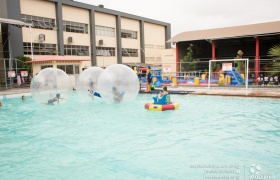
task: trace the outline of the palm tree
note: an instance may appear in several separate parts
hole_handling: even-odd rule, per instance
[[[270,71],[273,71],[269,74],[272,76],[276,76],[275,75],[279,76],[280,74],[280,44],[276,45],[269,49],[268,54],[268,56],[272,57],[274,60],[272,64],[271,63]]]
[[[18,59],[20,62],[19,67],[25,69],[30,73],[31,73],[32,64],[31,63],[27,63],[27,61],[31,61],[32,59],[29,57],[23,56],[19,56],[15,58]]]
[[[194,58],[193,57],[193,49],[192,51],[193,44],[189,44],[189,47],[187,49],[187,54],[183,57],[184,58],[179,61],[184,63],[182,63],[182,70],[185,71],[192,71],[196,70],[197,66],[197,62],[201,60]]]

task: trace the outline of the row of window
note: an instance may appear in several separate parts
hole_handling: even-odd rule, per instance
[[[137,31],[125,30],[121,30],[121,36],[122,38],[137,39]]]
[[[96,50],[96,55],[99,56],[115,56],[115,48],[111,47],[97,47]],[[125,57],[138,57],[138,49],[130,49],[122,48],[122,56]]]
[[[44,29],[51,30],[56,28],[55,21],[55,19],[41,17],[22,14],[22,20],[27,23],[33,24],[33,28]],[[88,24],[74,22],[68,21],[63,21],[63,31],[77,33],[88,34]],[[95,28],[95,34],[99,36],[104,36],[115,37],[115,28],[100,26],[96,25]],[[121,30],[121,38],[137,39],[137,31],[125,30]]]
[[[57,65],[57,68],[62,70],[66,72],[68,74],[79,74],[79,65]]]
[[[130,49],[122,48],[122,56],[125,57],[138,57],[138,49]]]
[[[89,56],[89,46],[85,46],[69,45],[64,45],[64,54],[66,55],[81,56]]]
[[[32,44],[33,48],[33,54],[36,55],[53,55],[57,54],[56,45],[57,44],[38,43],[34,43]],[[89,46],[68,45],[64,45],[64,55],[81,56],[89,56]],[[96,47],[96,55],[99,56],[114,56],[116,55],[115,48],[113,47]],[[122,56],[125,57],[138,57],[138,49],[124,48],[122,48]],[[23,44],[24,54],[27,55],[31,55],[31,43],[24,42]]]
[[[36,16],[26,15],[23,14],[21,17],[21,19],[25,22],[33,25],[33,28],[43,29],[52,30],[54,27],[55,29],[55,19],[40,17]]]
[[[32,44],[33,48],[33,54],[36,55],[55,55],[56,53],[56,44],[37,43],[34,43]],[[29,55],[31,55],[31,43],[23,43],[23,48],[24,54]]]
[[[115,28],[100,26],[95,26],[95,34],[100,36],[104,36],[115,37]]]
[[[57,68],[62,70],[66,72],[68,74],[79,74],[79,65],[57,65]],[[50,67],[54,67],[51,65],[44,65],[40,67],[42,68],[41,69],[49,68]]]
[[[67,32],[72,32],[77,33],[88,34],[88,24],[73,22],[67,21],[63,21],[63,30]]]

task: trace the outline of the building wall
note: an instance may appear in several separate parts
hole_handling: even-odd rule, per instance
[[[21,14],[25,14],[30,15],[44,17],[49,18],[56,19],[55,4],[51,2],[40,0],[20,0],[20,8]]]
[[[164,48],[165,50],[165,27],[158,25],[150,23],[145,22],[144,26],[145,40],[145,62],[151,64],[161,64],[162,62],[161,56],[161,52]]]
[[[65,45],[69,45],[88,46],[89,48],[89,55],[87,56],[72,56],[70,57],[75,57],[78,59],[89,59],[91,58],[90,45],[91,47],[90,40],[90,35],[89,26],[90,22],[89,15],[89,10],[84,9],[70,6],[64,5],[62,7],[62,16],[64,21],[68,21],[72,22],[83,23],[88,25],[88,32],[87,34],[75,33],[71,32],[67,32],[63,31],[63,44]],[[83,67],[87,67],[92,66],[88,63],[90,62],[83,62],[81,63],[80,72]],[[71,37],[72,37],[73,40],[72,43],[68,42],[68,38]]]
[[[22,28],[23,40],[21,41],[26,42],[31,42],[31,36],[32,38],[32,42],[35,43],[42,43],[57,44],[57,34],[56,30],[48,30],[38,29],[32,28],[31,32],[30,29],[26,27],[24,27]],[[45,41],[41,42],[39,40],[39,36],[40,34],[44,34],[45,36]]]
[[[34,0],[20,0],[20,5],[21,14],[29,15],[34,16],[47,18],[56,19],[55,6],[55,4],[51,2]],[[41,43],[44,43],[57,44],[57,33],[56,29],[51,30],[47,30],[34,28],[30,31],[31,30],[27,27],[22,27],[23,41],[24,42],[31,42],[31,37],[33,43],[39,43],[39,34],[44,34],[45,36],[45,41]],[[31,57],[31,56],[32,55],[28,56]]]
[[[86,66],[91,66],[91,62],[96,62],[97,66],[106,67],[112,64],[121,63],[142,63],[145,55],[147,64],[149,59],[155,59],[151,62],[161,62],[160,50],[162,50],[165,46],[165,42],[170,36],[170,24],[165,23],[137,16],[116,11],[73,1],[65,0],[4,0],[0,2],[0,9],[2,14],[5,14],[1,17],[23,20],[21,15],[28,15],[37,17],[50,18],[55,20],[55,27],[49,30],[45,29],[32,28],[32,30],[26,27],[19,28],[17,27],[11,26],[12,42],[13,52],[17,51],[17,55],[23,55],[23,44],[33,42],[31,43],[48,44],[55,44],[57,49],[55,51],[56,55],[64,54],[64,45],[89,46],[89,56],[76,56],[76,59],[88,59],[92,58],[92,61],[82,61],[80,64],[80,70]],[[63,31],[63,20],[68,21],[88,24],[88,33],[83,34]],[[96,35],[89,33],[94,33],[95,26],[101,26],[115,28],[115,36],[113,37]],[[98,47],[111,47],[115,48],[115,56],[96,56],[95,46]],[[137,57],[122,57],[120,48],[137,49],[138,53]],[[124,30],[137,31],[137,39],[122,38],[120,37],[122,28]],[[36,74],[41,68],[42,64],[49,65],[50,61],[45,63],[33,63],[33,70]],[[41,59],[50,55],[38,55],[34,54],[32,59]],[[141,53],[148,47],[148,49],[150,44],[154,47],[145,54]],[[39,34],[45,34],[45,41],[39,41]],[[68,37],[73,37],[73,43],[68,43]],[[99,44],[99,40],[103,40],[103,45]],[[55,68],[57,63],[51,62]],[[143,43],[148,44],[146,47]],[[32,55],[24,55],[30,57]],[[72,58],[75,56],[68,56]],[[14,54],[11,55],[15,58]]]
[[[4,56],[4,54],[2,50],[3,48],[3,44],[2,33],[2,29],[1,25],[2,26],[0,22],[0,62],[3,62]],[[0,79],[0,83],[5,82],[5,72],[1,70],[2,69],[4,69],[4,63],[0,63]],[[0,85],[1,87],[1,83]]]
[[[113,37],[96,35],[96,46],[99,47],[115,47],[115,56],[105,57],[107,56],[96,56],[97,64],[97,66],[102,67],[106,67],[112,64],[117,64],[117,53],[116,26],[116,17],[117,16],[108,14],[97,12],[95,12],[95,24],[96,26],[100,26],[114,28],[115,30],[115,36]],[[98,41],[103,40],[103,45],[100,45]]]
[[[176,76],[176,49],[174,48],[172,49],[166,49],[161,51],[162,67],[162,74],[163,76],[167,76],[171,75],[172,76]],[[169,68],[171,69],[168,69]]]
[[[63,20],[77,22],[82,23],[89,24],[89,10],[84,9],[70,6],[64,5],[62,7],[62,12]]]
[[[137,33],[137,39],[122,38],[122,48],[131,49],[137,49],[138,51],[138,57],[122,57],[123,63],[139,63],[141,62],[141,58],[140,37],[140,22],[137,20],[130,19],[126,18],[121,18],[121,29],[124,30],[136,31]]]

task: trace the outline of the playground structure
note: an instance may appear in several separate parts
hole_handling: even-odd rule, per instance
[[[185,72],[168,72],[170,73],[163,72],[163,68],[152,68],[151,70],[153,82],[153,85],[158,88],[164,85],[169,85],[173,86],[180,85],[198,85],[219,86],[247,86],[248,78],[248,59],[229,59],[225,60],[209,60],[209,67],[211,66],[211,61],[214,61],[218,63],[224,64],[230,64],[231,68],[229,69],[225,69],[221,67],[217,68],[216,70],[212,72],[212,68],[202,70],[191,71]],[[145,67],[141,68],[142,70],[142,86],[146,86],[146,80]],[[244,69],[241,69],[238,65],[241,63],[235,63],[240,61],[241,62],[243,61],[245,65]]]
[[[162,87],[164,85],[207,85],[209,80],[208,79],[208,72],[199,72],[201,73],[195,72],[193,72],[185,73],[189,75],[182,76],[162,75],[161,69],[157,69],[155,70],[151,70],[153,82],[154,86],[158,88]],[[240,74],[238,70],[235,68],[233,68],[232,71],[223,71],[215,72],[212,79],[210,83],[213,85],[226,85],[230,86],[239,85],[245,85],[244,76],[244,74]],[[147,82],[145,74],[142,76],[142,80],[144,87]]]

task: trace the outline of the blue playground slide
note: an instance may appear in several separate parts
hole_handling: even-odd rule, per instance
[[[226,71],[226,76],[230,76],[231,78],[231,85],[238,85],[236,84],[240,85],[244,85],[245,83],[244,79],[243,79],[238,70],[236,70],[235,66],[234,68],[233,66],[232,71]]]

